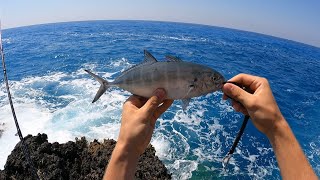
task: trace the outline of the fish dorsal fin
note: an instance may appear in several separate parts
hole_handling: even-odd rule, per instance
[[[168,55],[165,56],[165,57],[168,61],[175,62],[179,62],[184,61],[179,58],[174,56]]]
[[[122,75],[130,71],[135,68],[140,67],[138,66],[149,65],[147,64],[158,62],[154,56],[152,55],[151,54],[151,53],[146,50],[144,50],[144,58],[143,62],[138,64],[134,65],[127,69],[122,72]]]
[[[144,50],[144,57],[145,55],[144,59],[144,63],[147,62],[157,62],[156,58],[149,52],[146,50]]]

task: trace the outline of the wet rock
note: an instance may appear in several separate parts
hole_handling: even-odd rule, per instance
[[[102,142],[95,141],[88,143],[86,139],[83,137],[79,139],[77,137],[75,142],[70,141],[64,144],[54,143],[48,143],[46,134],[39,134],[36,136],[29,135],[24,139],[29,149],[36,169],[35,171],[44,179],[75,179],[79,180],[92,179],[102,179],[106,165],[107,165],[116,143],[114,140],[105,140]],[[171,179],[171,176],[163,164],[155,154],[155,149],[150,145],[145,152],[140,158],[135,175],[135,179]],[[8,157],[4,170],[0,172],[0,179],[22,179],[29,180],[33,179],[31,168],[24,155],[21,142],[19,142]]]

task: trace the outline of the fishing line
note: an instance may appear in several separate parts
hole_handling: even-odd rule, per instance
[[[245,115],[244,119],[236,137],[234,141],[232,146],[229,151],[223,159],[222,161],[222,165],[224,169],[226,168],[232,155],[234,152],[241,138],[246,127],[248,121],[250,117],[247,115]],[[233,84],[247,91],[245,87],[242,87],[239,83],[228,81],[226,82],[225,82],[222,84],[229,83]]]
[[[10,92],[7,74],[6,66],[5,61],[5,57],[2,44],[2,35],[1,24],[1,20],[0,23],[0,50],[2,62],[3,71],[5,84],[6,84],[6,88],[9,101],[12,113],[17,131],[17,133],[20,139],[22,145],[23,151],[27,160],[27,161],[31,167],[32,174],[34,178],[40,180],[35,167],[32,160],[31,159],[29,149],[28,149],[23,137],[16,115],[15,110],[13,104],[12,97]]]

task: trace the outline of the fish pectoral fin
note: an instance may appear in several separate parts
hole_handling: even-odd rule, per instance
[[[183,111],[185,111],[191,100],[189,97],[188,99],[184,99],[180,100],[182,101],[182,107]]]
[[[192,85],[189,85],[189,89],[185,97],[187,97],[191,91],[195,89],[195,85],[194,84],[190,84]]]
[[[182,101],[182,107],[183,111],[185,111],[191,100],[191,98],[183,98]],[[193,91],[195,88],[196,87],[195,84],[191,84],[190,86],[189,84],[189,89],[186,95],[184,96],[187,97],[188,97],[191,91]]]
[[[158,62],[154,56],[149,52],[146,50],[144,50],[144,57],[145,55],[144,59],[144,63],[149,62]]]
[[[184,61],[179,58],[174,56],[168,55],[165,56],[165,57],[168,61],[175,62],[181,62]]]

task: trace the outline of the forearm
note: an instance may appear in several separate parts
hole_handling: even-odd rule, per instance
[[[106,180],[111,180],[115,179],[119,180],[124,179],[133,179],[136,169],[137,164],[139,159],[139,155],[133,153],[128,150],[127,149],[124,145],[117,143],[117,144],[113,152],[107,168],[103,179]]]
[[[312,169],[301,148],[298,142],[286,121],[283,119],[277,122],[276,123],[275,128],[275,132],[268,136],[269,140],[273,147],[281,173],[283,179],[317,179],[317,177]]]

